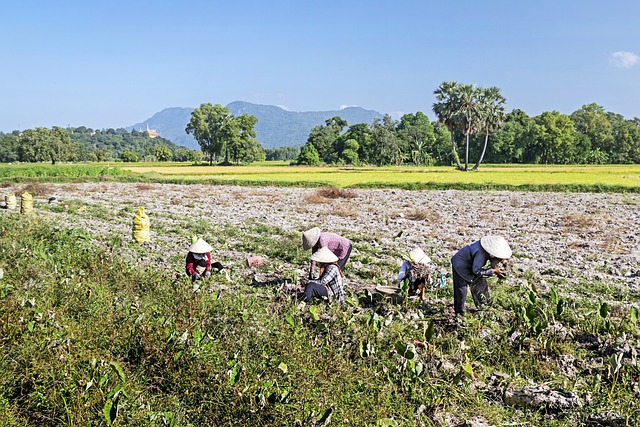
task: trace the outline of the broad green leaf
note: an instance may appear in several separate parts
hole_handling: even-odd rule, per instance
[[[283,362],[281,362],[278,366],[278,367],[283,373],[287,373],[288,371],[288,365]]]
[[[550,288],[550,297],[553,303],[558,304],[559,300],[559,297],[557,292],[554,287]]]
[[[312,305],[310,306],[309,307],[309,311],[311,314],[314,320],[317,321],[319,320],[319,310],[318,306]]]
[[[600,317],[604,319],[605,318],[608,316],[609,310],[608,304],[605,302],[603,302],[600,306],[599,313]]]
[[[121,366],[116,362],[110,362],[110,365],[112,369],[116,372],[121,382],[125,382],[126,381],[126,377],[124,372]]]
[[[462,368],[464,373],[467,378],[473,378],[473,368],[470,362],[468,360],[463,364]]]
[[[377,421],[376,426],[379,427],[396,427],[399,425],[398,422],[391,418],[385,418]]]
[[[333,412],[333,408],[328,408],[318,420],[317,422],[321,424],[326,425],[329,423]]]
[[[425,341],[431,342],[435,334],[435,329],[434,320],[430,319],[427,326],[426,327],[425,333],[424,335]]]
[[[638,320],[638,309],[635,307],[631,307],[630,311],[630,315],[632,323],[636,324]]]
[[[564,310],[564,300],[560,300],[557,302],[556,311],[557,315],[560,316],[561,316]]]
[[[237,365],[236,364],[230,373],[229,384],[232,385],[236,384],[239,379],[241,370],[239,369]]]
[[[29,331],[29,332],[33,332],[35,324],[35,322],[34,321],[30,321],[29,323],[28,321],[27,327]]]
[[[103,408],[103,412],[107,425],[111,425],[115,420],[117,415],[117,404],[114,405],[114,402],[110,399],[112,398],[108,398],[105,403],[104,407]]]
[[[290,314],[286,314],[285,317],[286,322],[290,324],[293,328],[294,327],[296,326],[294,317]]]

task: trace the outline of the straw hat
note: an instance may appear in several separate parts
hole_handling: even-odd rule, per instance
[[[302,238],[303,242],[303,247],[305,250],[309,250],[315,246],[318,241],[321,231],[319,227],[315,227],[303,232]]]
[[[198,238],[189,248],[189,252],[196,253],[204,253],[211,252],[212,248],[208,243],[201,238]]]
[[[409,254],[411,262],[414,263],[423,264],[427,264],[431,262],[431,260],[424,252],[420,247],[415,247]]]
[[[483,249],[487,251],[488,253],[494,257],[502,259],[507,259],[511,257],[512,251],[506,240],[501,236],[486,236],[481,238],[480,242]]]
[[[330,263],[338,261],[338,257],[329,249],[324,247],[311,254],[311,260],[322,263]]]

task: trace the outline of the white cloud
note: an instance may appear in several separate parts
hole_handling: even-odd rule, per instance
[[[289,108],[285,105],[275,105],[278,107],[286,111],[289,111]]]
[[[610,56],[610,63],[614,66],[624,68],[630,68],[640,62],[640,56],[632,52],[624,51],[613,52]]]
[[[342,110],[343,110],[350,107],[357,107],[357,105],[351,105],[343,104],[341,105],[340,105],[339,109]]]
[[[389,112],[388,114],[395,120],[400,120],[406,113],[402,111],[395,111],[393,112]]]

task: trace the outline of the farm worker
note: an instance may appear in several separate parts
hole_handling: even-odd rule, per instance
[[[475,306],[479,309],[491,304],[486,277],[494,275],[503,277],[502,273],[498,267],[492,268],[498,261],[509,259],[513,253],[506,240],[500,236],[485,236],[479,240],[460,249],[451,259],[454,290],[454,308],[456,315],[463,315],[468,286],[471,285],[471,291]],[[489,260],[491,265],[485,266]]]
[[[193,281],[210,276],[212,267],[219,271],[224,273],[227,280],[230,280],[228,273],[220,262],[212,263],[211,253],[212,247],[207,242],[200,238],[198,238],[190,245],[186,260],[186,273]]]
[[[303,232],[302,237],[303,247],[306,251],[311,249],[313,254],[322,248],[327,248],[338,257],[337,262],[342,272],[353,248],[349,240],[334,233],[326,232],[321,232],[320,228],[315,227]],[[309,274],[309,279],[314,278],[313,273],[316,262],[312,256]]]
[[[414,295],[417,293],[422,301],[424,301],[424,294],[425,286],[431,283],[430,266],[431,260],[420,247],[415,247],[409,254],[409,260],[404,261],[400,268],[397,279],[397,286],[400,287],[403,281],[407,280],[409,284],[409,294]]]
[[[320,278],[317,280],[312,280],[308,281],[305,287],[305,294],[303,300],[308,302],[317,297],[327,297],[331,303],[334,299],[340,303],[344,303],[343,274],[339,265],[337,256],[327,247],[323,247],[311,254],[311,260],[319,263],[320,273]]]

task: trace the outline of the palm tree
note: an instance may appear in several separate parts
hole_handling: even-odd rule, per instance
[[[463,84],[458,86],[458,103],[457,108],[454,114],[454,118],[464,133],[466,138],[465,161],[464,171],[468,171],[469,155],[469,144],[471,132],[475,132],[479,121],[478,119],[479,111],[479,100],[478,98],[479,92],[473,84]]]
[[[446,127],[450,130],[452,146],[452,155],[456,163],[458,170],[463,170],[459,157],[455,141],[455,135],[458,124],[455,117],[457,110],[459,88],[460,84],[456,82],[443,82],[434,92],[437,102],[433,104],[433,111],[440,122],[445,124]]]
[[[488,143],[489,133],[494,132],[500,129],[506,117],[505,110],[505,105],[506,99],[501,95],[499,87],[491,87],[489,88],[479,88],[480,107],[479,111],[479,115],[482,129],[485,133],[485,139],[482,152],[477,162],[471,170],[477,170],[484,157]]]

